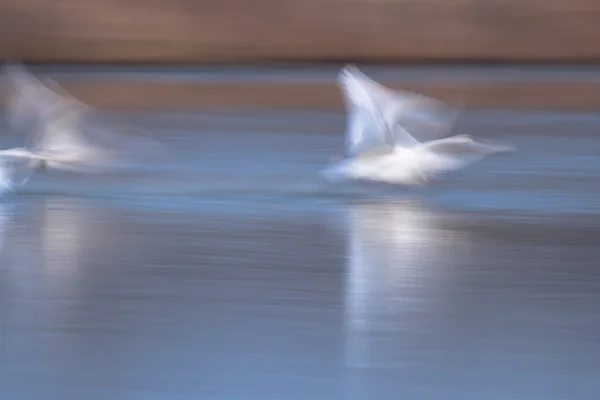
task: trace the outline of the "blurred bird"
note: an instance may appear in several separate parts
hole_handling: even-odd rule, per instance
[[[338,77],[338,81],[345,97],[348,112],[346,138],[346,154],[344,159],[324,169],[322,174],[328,181],[370,181],[405,186],[423,186],[442,173],[464,167],[475,162],[488,155],[515,150],[511,147],[498,145],[485,144],[467,135],[459,135],[438,139],[450,131],[458,114],[457,110],[442,102],[411,92],[390,90],[369,78],[356,67],[350,65],[343,68]]]
[[[10,128],[14,131],[28,133],[30,138],[28,147],[0,150],[1,165],[5,168],[4,177],[14,174],[25,176],[22,183],[34,172],[43,172],[49,169],[85,172],[99,172],[126,165],[141,157],[145,157],[160,151],[161,147],[154,141],[143,137],[126,134],[123,129],[105,129],[90,121],[94,109],[71,96],[54,81],[50,79],[40,80],[17,64],[11,64],[6,67],[3,84],[8,91],[7,117]]]

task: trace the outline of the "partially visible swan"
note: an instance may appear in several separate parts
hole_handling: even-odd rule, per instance
[[[488,155],[515,150],[508,146],[485,144],[467,135],[461,135],[421,142],[419,139],[432,139],[443,135],[449,131],[458,113],[443,102],[410,92],[393,91],[382,86],[365,75],[354,66],[345,66],[337,77],[346,100],[348,112],[346,139],[346,158],[340,162],[326,168],[323,172],[323,176],[330,181],[372,181],[404,186],[423,186],[442,173],[464,167],[475,162]]]
[[[25,131],[30,137],[27,147],[4,150],[0,150],[0,159],[3,165],[8,166],[4,173],[19,171],[26,174],[49,169],[89,172],[100,172],[129,163],[140,156],[144,157],[160,149],[159,145],[152,140],[138,136],[126,134],[122,129],[106,129],[89,121],[94,109],[72,97],[54,81],[46,78],[43,82],[17,64],[10,64],[6,69],[3,82],[8,92],[7,116],[10,128],[15,131]]]

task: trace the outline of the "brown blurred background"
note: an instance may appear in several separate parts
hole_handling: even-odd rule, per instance
[[[391,62],[408,61],[595,61],[600,59],[600,2],[580,0],[246,0],[0,0],[0,53],[4,56],[31,62],[261,62],[288,61],[338,61],[343,60]]]
[[[0,0],[0,53],[4,58],[33,63],[115,63],[175,64],[238,63],[242,64],[311,63],[340,63],[349,61],[365,63],[496,63],[500,62],[541,63],[545,62],[592,63],[600,60],[600,2],[577,0],[265,0]],[[321,107],[342,107],[342,102],[334,83],[279,82],[274,84],[262,83],[172,82],[138,79],[127,81],[105,78],[95,81],[62,82],[83,100],[104,107],[196,107],[200,106]],[[473,106],[596,109],[600,101],[600,84],[565,78],[546,82],[476,79],[469,82],[446,82],[406,84],[390,81],[382,83],[423,92],[447,100]]]

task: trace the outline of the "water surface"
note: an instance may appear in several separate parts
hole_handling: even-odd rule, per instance
[[[399,399],[590,399],[600,392],[599,294],[600,290],[600,200],[597,175],[600,168],[600,117],[593,115],[496,112],[466,112],[458,131],[517,145],[519,153],[485,160],[424,190],[377,191],[358,187],[329,188],[314,180],[318,171],[342,147],[343,115],[326,113],[216,112],[192,115],[120,115],[149,129],[176,157],[119,175],[97,177],[57,174],[35,177],[28,185],[1,199],[0,240],[0,386],[6,399]],[[19,145],[19,138],[3,136],[2,146]]]

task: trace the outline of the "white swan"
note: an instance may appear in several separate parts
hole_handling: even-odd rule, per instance
[[[16,131],[26,131],[32,133],[29,145],[25,147],[5,150],[0,150],[0,158],[10,171],[43,171],[50,169],[90,172],[99,172],[131,162],[136,157],[149,155],[149,151],[159,150],[160,146],[152,140],[102,128],[90,122],[89,117],[95,110],[71,96],[55,82],[46,78],[44,83],[20,66],[13,64],[6,68],[4,82],[10,93],[8,97],[7,114],[10,127]]]
[[[348,112],[346,139],[346,159],[328,167],[323,172],[323,176],[330,181],[373,181],[406,186],[423,186],[441,173],[464,167],[488,155],[515,150],[512,147],[482,143],[467,135],[461,135],[421,142],[417,139],[432,139],[449,132],[458,113],[443,102],[410,92],[393,91],[382,86],[365,75],[353,66],[345,66],[337,78],[345,96]]]

